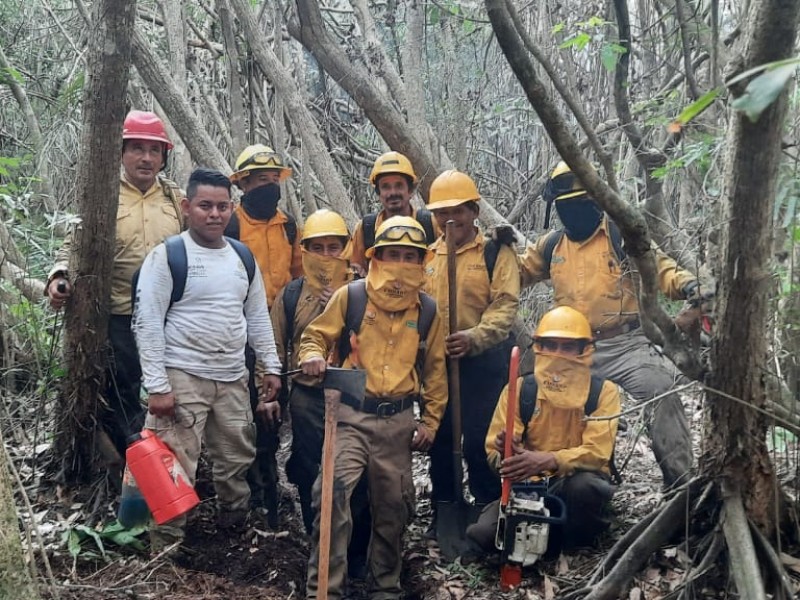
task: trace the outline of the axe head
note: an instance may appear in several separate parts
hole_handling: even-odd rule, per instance
[[[362,369],[347,369],[332,367],[327,367],[323,383],[323,388],[337,390],[360,401],[364,401],[366,386],[366,371]]]

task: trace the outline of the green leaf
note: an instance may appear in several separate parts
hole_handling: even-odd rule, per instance
[[[440,11],[437,5],[433,5],[430,9],[429,14],[429,18],[430,24],[434,26],[438,24],[440,20]]]
[[[69,553],[73,558],[77,557],[81,551],[81,542],[79,534],[75,530],[71,529],[66,532],[67,541],[67,545]]]
[[[22,75],[18,70],[10,66],[5,68],[0,68],[0,83],[11,84],[13,79],[15,82],[20,84],[24,83],[24,79]]]
[[[795,64],[787,64],[767,71],[752,80],[747,86],[743,95],[733,101],[731,105],[734,109],[744,112],[753,124],[759,119],[762,112],[775,101],[783,90],[796,69]]]
[[[610,73],[614,70],[617,64],[620,55],[627,52],[626,48],[618,44],[612,43],[602,45],[600,56],[603,65]]]
[[[591,40],[591,36],[585,32],[581,32],[569,38],[560,44],[558,48],[563,49],[574,47],[578,50],[583,50],[588,44]]]
[[[590,27],[599,27],[605,24],[606,22],[604,19],[598,16],[591,16],[583,25]]]
[[[800,57],[795,57],[793,58],[785,59],[763,64],[746,71],[725,82],[726,86],[730,86],[751,76],[762,71],[769,70],[787,65],[800,64]]]
[[[555,24],[552,28],[551,31],[552,34],[556,34],[560,32],[565,29],[565,24],[563,22]]]
[[[104,558],[106,555],[104,545],[101,537],[99,533],[93,529],[89,527],[82,525],[77,525],[75,528],[76,531],[81,532],[92,538],[103,556]]]
[[[683,126],[687,124],[714,102],[714,101],[722,91],[722,88],[715,88],[705,94],[682,111],[674,121]]]
[[[476,27],[474,21],[469,19],[465,19],[462,23],[462,28],[465,34],[469,35],[475,31]]]

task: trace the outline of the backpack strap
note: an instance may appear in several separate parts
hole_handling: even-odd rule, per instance
[[[535,407],[537,402],[538,386],[533,372],[523,376],[523,384],[521,388],[520,397],[519,415],[523,426],[523,440],[527,435],[529,423],[535,411]]]
[[[366,280],[360,280],[351,282],[347,285],[347,306],[345,318],[345,323],[339,339],[338,350],[340,365],[350,354],[352,350],[350,342],[350,332],[358,334],[366,309],[367,300],[366,285]]]
[[[542,252],[546,271],[545,279],[550,279],[550,268],[554,251],[556,247],[563,237],[565,233],[563,228],[547,234]]]
[[[494,239],[489,239],[485,241],[483,253],[489,281],[491,283],[493,279],[493,275],[500,248],[498,243]]]
[[[231,214],[231,218],[225,230],[224,231],[224,235],[226,238],[238,240],[240,239],[240,223],[238,215],[235,209]]]
[[[417,324],[417,328],[419,339],[418,349],[415,361],[415,367],[420,383],[423,379],[424,365],[427,346],[427,339],[433,320],[436,315],[437,307],[436,302],[433,297],[423,292],[419,292],[419,298],[421,304]]]
[[[286,326],[286,335],[285,346],[288,351],[291,347],[294,335],[295,315],[305,277],[300,277],[291,281],[284,287],[283,296],[283,303]]]
[[[608,222],[608,227],[609,235],[616,258],[621,263],[627,259],[627,255],[624,246],[624,241],[620,230],[616,223],[609,219]]]
[[[436,240],[435,231],[433,225],[433,219],[431,211],[424,209],[420,209],[416,211],[416,219],[424,229],[426,236],[426,240],[428,245],[432,244]]]
[[[186,247],[183,239],[181,235],[174,235],[167,238],[164,242],[166,250],[167,261],[172,279],[172,290],[170,300],[170,307],[175,303],[181,300],[184,293],[187,278],[188,266],[188,260]]]
[[[185,195],[183,190],[179,187],[177,183],[170,179],[160,175],[158,178],[166,195],[170,200],[176,213],[177,218],[181,226],[181,230],[185,229],[184,220],[181,208],[181,201]]]
[[[362,218],[362,230],[365,250],[374,246],[375,242],[376,223],[377,217],[377,213],[369,213]]]
[[[297,225],[296,219],[291,215],[283,211],[283,214],[286,216],[287,220],[283,225],[285,233],[290,245],[293,246],[297,237],[298,230]]]

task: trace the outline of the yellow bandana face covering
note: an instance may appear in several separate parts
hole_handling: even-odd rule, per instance
[[[314,293],[318,294],[328,288],[334,291],[352,279],[352,273],[349,267],[348,261],[340,257],[326,256],[309,252],[302,248],[302,262],[305,278]]]
[[[555,407],[563,409],[575,409],[583,407],[588,397],[591,379],[591,352],[587,352],[577,357],[569,357],[536,351],[534,372],[538,387],[538,394],[543,397]]]
[[[416,303],[423,283],[424,272],[422,264],[386,262],[373,257],[366,280],[368,296],[377,307],[390,312],[404,311]]]

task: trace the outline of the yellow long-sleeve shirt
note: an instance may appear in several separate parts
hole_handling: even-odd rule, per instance
[[[415,367],[419,338],[417,327],[420,308],[419,301],[403,312],[390,313],[376,307],[368,298],[365,313],[357,338],[361,365],[367,372],[366,395],[377,397],[402,397],[418,394],[422,397],[422,423],[430,432],[436,433],[447,403],[447,379],[445,362],[443,325],[438,314],[433,319],[427,338],[427,348],[420,382]],[[300,363],[313,357],[327,357],[338,341],[344,328],[347,308],[347,285],[334,293],[324,311],[305,328],[299,344],[298,358]],[[348,368],[353,366],[348,356],[341,366]]]
[[[477,355],[508,338],[518,308],[520,287],[519,266],[515,252],[508,246],[500,245],[492,278],[490,282],[484,258],[484,246],[488,241],[480,231],[475,240],[457,249],[456,259],[458,330],[468,332],[472,343],[470,356]],[[434,257],[426,264],[424,290],[434,297],[444,322],[445,330],[449,334],[449,312],[447,258],[447,249],[445,239],[441,237],[430,246]]]
[[[526,449],[554,453],[559,469],[553,475],[570,475],[576,468],[608,472],[619,420],[586,421],[583,406],[570,409],[557,408],[539,394],[536,403],[536,409],[528,425],[528,431],[523,441]],[[505,431],[508,401],[508,385],[502,391],[486,436],[485,447],[490,464],[499,467],[501,456],[495,448],[495,440],[500,431]],[[606,379],[601,391],[597,408],[591,415],[596,417],[618,415],[620,411],[620,395],[616,385]],[[524,379],[520,377],[517,382],[516,407],[514,422],[514,435],[522,435],[525,428],[520,418],[519,402]]]
[[[116,241],[111,286],[110,313],[116,315],[131,315],[131,279],[136,270],[140,268],[147,254],[167,237],[181,232],[183,221],[180,206],[182,195],[175,184],[159,177],[150,189],[143,193],[133,185],[122,174],[120,182],[120,191],[116,225]],[[49,279],[60,273],[68,273],[69,257],[72,250],[73,241],[71,232],[57,254],[55,263],[50,272]]]
[[[596,334],[619,326],[636,318],[640,312],[632,272],[621,265],[614,251],[608,231],[608,218],[604,217],[601,225],[590,238],[581,242],[571,241],[565,234],[554,248],[549,272],[554,291],[554,305],[559,306],[569,306],[583,313],[588,319],[593,330]],[[688,283],[697,279],[695,275],[679,267],[676,262],[653,244],[658,271],[659,287],[664,294],[673,299],[684,298],[684,288]],[[544,234],[533,244],[529,244],[521,258],[522,283],[525,288],[547,278],[548,269],[544,257],[544,248],[548,235]]]
[[[239,221],[239,238],[251,251],[255,257],[262,275],[267,296],[268,305],[270,309],[279,291],[290,281],[303,274],[300,243],[301,234],[298,230],[293,243],[289,241],[284,227],[289,219],[280,209],[269,221],[261,221],[250,218],[240,204],[236,209],[236,215]]]

